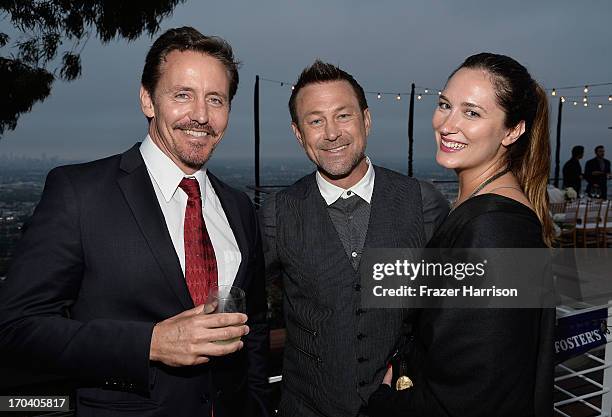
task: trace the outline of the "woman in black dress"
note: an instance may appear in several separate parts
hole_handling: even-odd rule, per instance
[[[548,214],[546,188],[550,162],[550,149],[548,131],[548,106],[545,92],[521,64],[507,56],[482,53],[470,57],[452,73],[440,98],[432,122],[438,147],[436,157],[438,164],[456,171],[459,182],[459,193],[451,212],[427,246],[434,248],[542,248],[551,245],[552,227]],[[423,309],[416,314],[414,337],[408,358],[412,387],[399,391],[390,386],[391,368],[387,373],[380,389],[371,396],[369,406],[370,416],[451,416],[455,417],[496,416],[552,416],[554,309]]]

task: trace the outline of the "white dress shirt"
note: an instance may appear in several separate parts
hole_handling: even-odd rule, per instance
[[[178,185],[184,177],[197,179],[200,188],[202,199],[202,213],[214,250],[217,263],[219,285],[232,285],[241,261],[241,254],[235,238],[221,204],[207,176],[205,166],[192,175],[186,175],[152,140],[148,134],[140,146],[140,150],[149,174],[170,235],[184,275],[185,271],[184,226],[184,219],[188,196]]]
[[[364,176],[354,185],[348,189],[344,189],[333,184],[326,180],[317,170],[316,177],[317,185],[322,196],[325,200],[328,206],[334,203],[339,198],[343,198],[345,199],[351,197],[353,193],[357,195],[370,204],[374,187],[375,173],[370,160],[367,156],[366,161],[368,165],[368,169]]]

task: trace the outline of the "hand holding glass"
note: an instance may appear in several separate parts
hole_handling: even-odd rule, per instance
[[[204,314],[225,313],[246,313],[246,293],[241,288],[229,285],[219,285],[210,288],[206,304],[204,310]],[[234,339],[214,341],[215,343],[226,344],[239,340],[239,338],[232,338]]]

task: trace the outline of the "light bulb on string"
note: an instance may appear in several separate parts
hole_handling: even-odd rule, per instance
[[[424,91],[425,94],[427,94],[429,90],[426,88]]]
[[[573,104],[575,106],[578,104],[577,101],[574,101]]]
[[[608,101],[612,101],[612,95],[609,95],[608,97]]]
[[[396,98],[397,100],[401,100],[401,95],[399,94],[398,93]]]
[[[438,92],[439,97],[442,93],[441,91],[438,91]],[[612,97],[612,96],[611,95],[611,97]]]
[[[564,102],[566,101],[565,97],[561,96],[561,102],[565,103]]]
[[[585,94],[588,93],[589,89],[588,91],[588,85],[585,85],[584,90],[583,90]]]
[[[293,84],[291,87],[291,90],[294,90],[295,88],[295,87]]]
[[[556,96],[556,89],[553,88],[551,94],[552,96]]]
[[[420,93],[418,96],[417,94],[417,99],[420,100],[422,99],[422,97]]]
[[[598,104],[598,108],[601,109],[602,109],[603,105],[602,104]]]
[[[377,96],[378,99],[381,99],[381,93],[378,93]]]
[[[585,102],[585,104],[588,100],[587,96],[584,96],[583,98],[583,102]]]
[[[584,102],[584,107],[588,107],[588,102]]]

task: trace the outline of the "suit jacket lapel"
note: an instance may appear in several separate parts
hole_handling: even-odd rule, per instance
[[[139,150],[139,143],[122,155],[120,166],[122,171],[118,178],[118,184],[142,232],[148,243],[149,247],[158,263],[165,279],[185,309],[193,308],[193,304],[170,236],[147,170]]]
[[[240,210],[239,203],[233,194],[224,183],[223,183],[211,173],[207,170],[207,175],[218,197],[235,238],[241,253],[241,262],[234,281],[233,285],[241,287],[246,276],[246,270],[248,263],[250,254],[248,240],[245,229],[249,226],[244,224],[243,217]]]

